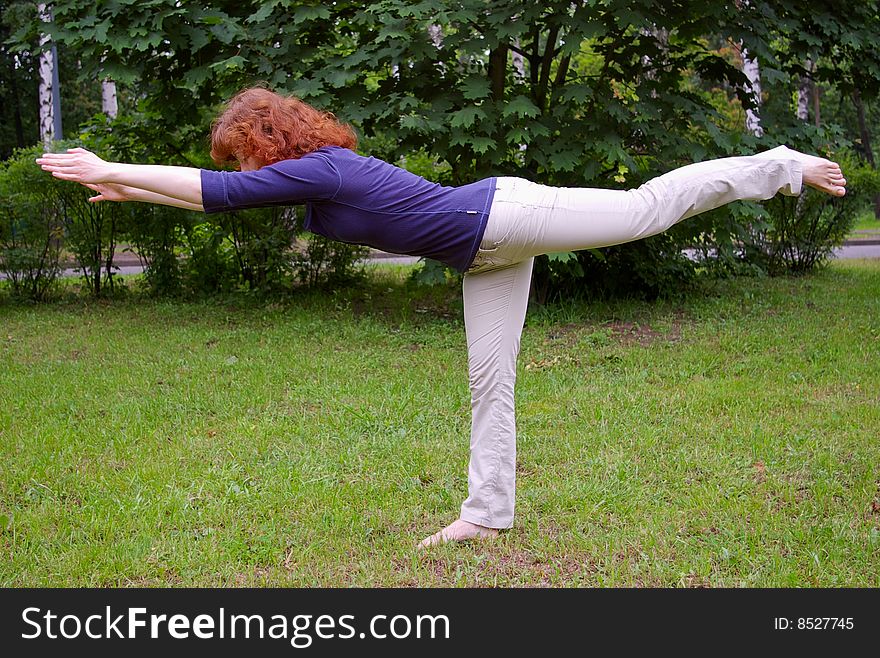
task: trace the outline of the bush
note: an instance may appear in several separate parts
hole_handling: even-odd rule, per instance
[[[329,242],[315,235],[307,239],[305,252],[296,252],[297,235],[302,232],[295,209],[287,207],[260,208],[220,214],[207,220],[199,214],[170,207],[132,203],[120,205],[125,210],[119,217],[119,229],[146,263],[145,278],[150,289],[155,295],[176,294],[185,286],[195,293],[213,293],[229,291],[242,284],[254,291],[270,292],[289,284],[292,277],[313,284],[327,280],[341,282],[354,278],[356,261],[368,253],[365,248]],[[98,114],[84,129],[83,135],[88,147],[102,157],[112,160],[191,166],[210,166],[205,152],[181,153],[170,143],[166,143],[167,132],[157,128],[154,117],[138,115],[109,120]]]
[[[333,241],[317,234],[310,234],[305,240],[305,247],[294,255],[293,265],[298,279],[302,283],[313,286],[325,283],[337,285],[351,282],[362,275],[362,270],[357,269],[357,262],[369,255],[369,248],[361,246]]]
[[[11,158],[0,165],[0,269],[8,276],[14,295],[36,300],[43,300],[48,296],[61,270],[60,262],[63,240],[63,208],[60,191],[64,184],[41,170],[33,161],[43,153],[41,145],[16,151]]]
[[[293,256],[292,252],[297,230],[295,209],[288,207],[269,207],[222,214],[219,220],[230,238],[240,279],[250,290],[268,292],[282,288],[291,274]]]
[[[536,257],[534,271],[534,293],[537,303],[547,303],[561,297],[597,298],[610,297],[634,297],[647,299],[677,295],[692,283],[696,272],[695,264],[681,253],[682,246],[675,235],[664,233],[647,239],[604,248]]]
[[[745,258],[755,261],[770,275],[807,273],[827,261],[834,249],[842,244],[854,225],[859,209],[869,206],[880,190],[880,172],[859,161],[847,151],[834,157],[841,165],[847,180],[847,194],[843,197],[836,197],[808,188],[797,198],[778,195],[764,204],[768,222],[760,225],[744,246]]]
[[[168,206],[140,203],[123,204],[127,211],[124,217],[123,233],[145,266],[144,279],[150,293],[155,296],[175,296],[181,293],[183,285],[183,269],[179,260],[178,253],[186,236],[185,226],[191,226],[200,221],[196,213]]]
[[[770,223],[770,229],[756,233],[747,249],[747,258],[757,263],[771,276],[786,274],[800,274],[810,272],[827,260],[835,247],[843,243],[855,220],[852,203],[847,198],[836,199],[810,188],[798,197],[777,196],[765,203]]]
[[[183,281],[192,292],[212,293],[230,291],[237,285],[239,272],[232,245],[228,240],[225,229],[212,221],[208,221],[189,226],[182,227],[187,257],[182,265]]]
[[[83,186],[69,183],[61,187],[60,194],[63,204],[63,216],[66,235],[66,245],[75,256],[87,288],[93,296],[98,297],[104,293],[106,285],[112,293],[114,283],[113,262],[120,221],[124,209],[117,203],[92,203],[87,200],[95,193]]]
[[[115,207],[118,239],[129,243],[145,265],[144,278],[149,290],[154,296],[177,295],[182,291],[185,274],[179,260],[180,252],[184,250],[184,244],[198,251],[206,247],[206,243],[187,241],[187,232],[203,221],[197,213],[173,207],[143,203],[98,204]],[[142,114],[122,115],[112,120],[99,113],[81,127],[81,136],[85,146],[101,157],[113,161],[193,166],[192,162],[183,154],[176,151],[171,134],[156,123],[154,118]],[[195,280],[203,280],[202,275],[196,275]]]

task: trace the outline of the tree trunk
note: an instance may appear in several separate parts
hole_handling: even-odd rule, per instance
[[[429,36],[434,46],[438,49],[442,47],[443,37],[442,26],[439,24],[430,24],[428,27]]]
[[[746,109],[746,126],[747,130],[757,137],[762,137],[764,133],[757,108],[761,103],[761,94],[760,71],[758,62],[756,58],[751,58],[747,50],[741,43],[740,46],[740,52],[742,61],[743,71],[749,81],[746,90],[754,99],[756,106],[756,110]]]
[[[541,63],[540,76],[538,82],[537,104],[543,114],[545,110],[545,104],[550,81],[550,72],[556,46],[559,30],[558,26],[552,26],[549,30],[546,41],[544,52],[541,58]]]
[[[118,114],[116,83],[112,80],[108,78],[102,81],[102,112],[107,115],[110,119],[115,119]]]
[[[853,89],[853,100],[857,112],[861,141],[865,156],[870,165],[876,168],[871,142],[871,136],[867,125],[864,108],[860,93],[858,86]]]
[[[658,28],[655,24],[650,28],[640,28],[640,34],[657,42],[661,51],[666,52],[668,48],[669,31],[664,28]],[[645,79],[653,81],[657,79],[657,65],[649,55],[643,55],[641,59],[643,74]],[[651,89],[651,98],[657,98],[658,96],[656,89]]]
[[[873,152],[870,133],[865,116],[864,106],[861,97],[859,87],[855,86],[853,92],[853,100],[857,112],[861,141],[863,151],[866,159],[872,168],[876,168],[876,163]],[[875,218],[880,219],[880,194],[874,197],[874,208]]]
[[[539,76],[539,64],[541,60],[540,45],[540,27],[536,23],[532,28],[532,33],[531,52],[529,58],[529,69],[530,83],[533,88],[537,88]]]
[[[491,50],[489,56],[489,61],[488,72],[490,83],[491,94],[494,100],[499,101],[503,101],[506,76],[508,48],[507,44],[499,44],[496,48]]]
[[[514,44],[515,49],[512,53],[511,59],[515,75],[521,81],[525,79],[524,59],[520,51],[518,52],[521,48],[519,37],[515,37]]]
[[[50,39],[48,35],[44,34],[40,36],[39,75],[39,122],[41,139],[48,149],[55,138],[54,96],[55,58],[55,51],[48,47]],[[42,3],[37,5],[40,17],[43,22],[51,22],[51,12],[46,4]]]
[[[745,90],[753,99],[755,104],[755,110],[746,109],[746,129],[759,139],[764,134],[758,110],[762,102],[759,65],[757,59],[751,57],[743,42],[738,42],[738,48],[742,64],[742,70],[748,80]],[[748,10],[750,6],[750,0],[734,0],[735,4],[740,11]]]
[[[805,67],[808,73],[801,77],[798,92],[798,96],[796,116],[800,120],[806,122],[809,118],[809,112],[808,107],[812,83],[811,76],[813,69],[813,65],[811,60],[807,59],[805,63]]]

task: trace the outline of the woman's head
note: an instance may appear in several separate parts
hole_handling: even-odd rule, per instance
[[[265,88],[247,88],[234,96],[228,103],[221,115],[214,121],[211,138],[211,157],[217,164],[233,160],[248,160],[266,164],[272,164],[282,160],[299,158],[324,146],[333,145],[351,149],[355,148],[357,141],[356,135],[351,127],[341,123],[330,113],[320,111],[295,97],[280,95]]]

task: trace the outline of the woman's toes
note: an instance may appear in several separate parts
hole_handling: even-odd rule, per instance
[[[472,539],[477,539],[492,538],[498,536],[498,530],[473,524],[462,519],[458,519],[438,532],[426,538],[419,543],[418,548],[422,549],[432,546],[451,542],[466,541]]]

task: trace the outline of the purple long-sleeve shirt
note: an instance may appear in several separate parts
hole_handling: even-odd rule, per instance
[[[495,189],[495,178],[490,178],[459,187],[445,187],[376,158],[361,156],[346,148],[327,146],[298,159],[286,160],[248,172],[201,170],[203,206],[208,213],[264,206],[306,204],[305,225],[307,230],[338,241],[366,245],[389,252],[429,257],[464,272],[472,263],[483,235]]]

